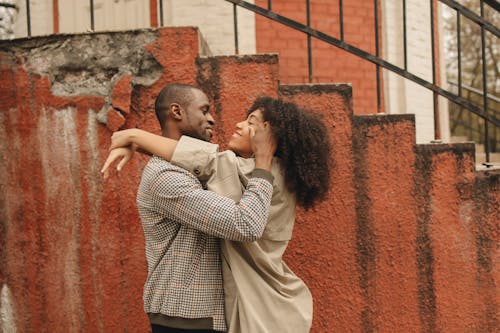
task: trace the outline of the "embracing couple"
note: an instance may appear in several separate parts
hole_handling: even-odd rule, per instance
[[[228,143],[229,150],[218,152],[218,145],[210,143],[214,124],[207,97],[199,88],[182,84],[170,84],[160,92],[155,103],[155,111],[162,130],[162,137],[137,129],[130,129],[113,133],[111,150],[102,171],[106,175],[112,162],[119,159],[118,170],[133,156],[135,150],[140,149],[153,155],[143,172],[137,195],[137,204],[144,231],[148,273],[143,295],[144,308],[149,318],[153,332],[209,332],[222,331],[248,333],[309,332],[312,320],[312,296],[304,282],[293,273],[283,261],[282,256],[292,236],[296,204],[307,209],[325,197],[329,184],[329,159],[330,147],[326,128],[320,117],[293,104],[268,97],[257,98],[247,113],[247,118],[236,124],[235,132]]]

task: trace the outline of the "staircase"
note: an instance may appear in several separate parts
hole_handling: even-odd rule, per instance
[[[476,168],[477,170],[498,169],[500,168],[500,153],[490,152],[490,159],[489,163],[486,163],[486,156],[484,146],[483,144],[475,144],[475,156]],[[450,143],[461,143],[470,142],[467,137],[463,136],[452,136],[450,139]]]
[[[12,313],[11,319],[0,321],[4,331],[29,332],[38,329],[53,332],[82,331],[93,332],[118,331],[145,332],[149,329],[142,308],[142,286],[146,271],[142,231],[135,207],[135,192],[146,157],[133,160],[122,173],[103,183],[98,171],[106,155],[112,131],[121,128],[138,127],[159,133],[152,106],[159,90],[170,82],[197,83],[209,96],[217,124],[215,140],[223,147],[255,98],[261,95],[284,98],[323,115],[333,144],[331,188],[328,199],[307,213],[299,209],[294,237],[285,256],[288,264],[309,285],[315,301],[313,332],[492,332],[499,329],[496,285],[500,280],[498,265],[500,174],[498,169],[476,170],[473,143],[416,145],[413,115],[353,115],[352,102],[354,92],[349,84],[280,85],[277,55],[199,56],[200,36],[195,28],[168,28],[164,29],[44,37],[0,43],[0,156],[0,172],[2,177],[0,245],[1,255],[2,314]]]

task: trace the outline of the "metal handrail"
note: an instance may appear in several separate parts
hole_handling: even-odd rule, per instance
[[[483,92],[481,90],[471,87],[467,85],[461,85],[458,83],[448,80],[447,83],[452,86],[458,87],[462,86],[460,87],[465,90],[482,96],[483,94]],[[487,96],[488,99],[498,103],[500,103],[500,98],[488,93]]]
[[[272,1],[268,0],[268,8],[264,8],[242,0],[224,0],[233,4],[301,32],[307,35],[308,40],[313,37],[373,63],[377,66],[377,91],[378,103],[380,103],[380,89],[378,73],[379,66],[384,68],[418,84],[432,91],[433,95],[435,132],[435,138],[439,139],[437,104],[437,95],[441,96],[477,115],[485,120],[486,143],[488,139],[488,123],[500,128],[500,119],[488,113],[486,72],[485,49],[484,33],[487,31],[500,38],[500,30],[489,22],[484,19],[483,1],[487,3],[493,9],[498,10],[498,6],[495,0],[481,0],[481,17],[467,8],[452,0],[437,0],[456,11],[458,24],[462,15],[481,27],[482,34],[483,82],[485,102],[483,108],[462,97],[461,93],[456,94],[437,85],[436,81],[434,33],[432,33],[433,68],[432,83],[408,71],[407,66],[407,56],[406,23],[404,21],[404,67],[402,68],[381,58],[377,48],[375,55],[345,42],[343,34],[343,29],[342,25],[340,39],[317,30],[310,27],[309,7],[306,13],[308,25],[303,24],[272,11]],[[375,35],[376,41],[378,33],[378,13],[377,4],[378,0],[374,0],[376,28]],[[434,31],[434,1],[430,0],[431,6],[431,31]],[[486,160],[489,163],[489,150],[485,144]],[[406,17],[406,1],[403,0],[404,17]],[[308,63],[312,63],[310,50],[308,52]],[[340,13],[342,17],[342,1],[339,1]],[[309,64],[309,78],[312,77],[312,69]],[[462,86],[461,75],[459,75],[459,86]],[[461,71],[461,59],[459,54],[459,67]],[[341,25],[344,18],[340,18]],[[309,6],[308,0],[305,6]]]

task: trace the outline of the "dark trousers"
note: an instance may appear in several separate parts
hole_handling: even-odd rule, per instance
[[[220,333],[222,332],[211,330],[195,330],[185,329],[173,328],[152,324],[151,325],[152,329],[152,333],[183,333],[187,332],[198,333]]]

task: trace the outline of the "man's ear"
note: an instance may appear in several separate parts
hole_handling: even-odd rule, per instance
[[[182,110],[181,106],[177,103],[171,103],[169,107],[171,116],[175,119],[178,120],[182,120]]]

